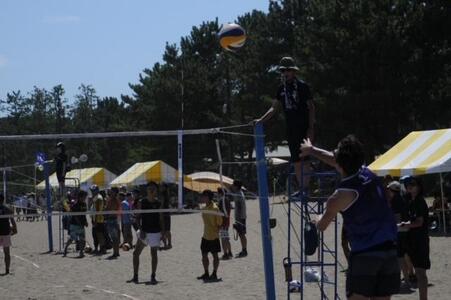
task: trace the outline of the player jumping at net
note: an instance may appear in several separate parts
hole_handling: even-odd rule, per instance
[[[394,216],[386,199],[384,187],[380,179],[367,168],[363,166],[364,162],[364,156],[363,145],[351,134],[340,141],[336,150],[332,152],[314,147],[308,139],[301,145],[302,155],[313,156],[334,167],[342,175],[342,179],[337,189],[327,201],[325,212],[317,224],[319,230],[323,232],[336,217],[338,213],[342,214],[344,223],[351,247],[351,251],[349,259],[349,266],[346,279],[346,290],[348,299],[358,300],[369,299],[376,299],[381,300],[390,299],[392,295],[399,291],[400,283],[400,268],[398,263],[396,243],[397,237],[397,227]]]
[[[3,247],[4,254],[5,270],[5,275],[9,274],[10,272],[11,254],[10,256],[11,239],[11,235],[17,234],[17,227],[13,217],[9,218],[0,218],[0,247]],[[13,211],[3,204],[5,199],[3,194],[0,194],[0,216],[5,215],[13,215]]]
[[[309,85],[297,78],[296,73],[300,70],[295,64],[294,59],[290,57],[283,57],[280,62],[278,69],[282,74],[282,83],[278,88],[276,96],[272,103],[271,108],[260,118],[253,122],[260,122],[264,123],[269,120],[283,108],[286,122],[286,136],[288,143],[291,157],[291,161],[294,165],[297,181],[300,187],[307,188],[309,179],[308,176],[304,176],[304,180],[301,180],[303,170],[306,171],[308,166],[307,162],[302,163],[306,158],[299,158],[299,148],[303,139],[308,138],[312,141],[314,136],[315,108]],[[295,197],[299,197],[303,191],[299,191],[291,196]]]

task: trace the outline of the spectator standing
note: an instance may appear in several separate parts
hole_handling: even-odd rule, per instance
[[[247,216],[246,207],[246,203],[244,194],[242,190],[242,183],[238,180],[234,180],[232,187],[231,186],[232,192],[232,196],[234,201],[234,205],[235,213],[234,211],[235,218],[235,222],[234,227],[237,232],[241,242],[242,250],[236,257],[246,257],[248,254],[247,250],[246,223]]]

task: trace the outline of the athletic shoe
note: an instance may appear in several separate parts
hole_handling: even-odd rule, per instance
[[[132,282],[136,284],[140,283],[139,282],[138,277],[138,275],[134,275],[131,280],[127,281],[129,282]]]
[[[210,278],[209,274],[207,273],[205,273],[201,276],[197,277],[198,280],[209,280]]]
[[[159,282],[157,281],[155,275],[152,275],[151,277],[150,284],[155,285]]]
[[[228,254],[224,254],[221,258],[223,260],[229,260],[231,258]]]
[[[212,275],[208,277],[210,278],[207,280],[214,281],[218,280],[217,275],[216,273],[212,273]]]
[[[239,258],[246,257],[248,255],[247,250],[244,250],[240,252],[237,256]]]

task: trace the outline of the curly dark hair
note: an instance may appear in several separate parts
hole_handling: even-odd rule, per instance
[[[335,155],[336,161],[338,165],[342,168],[346,175],[351,175],[357,172],[361,168],[364,163],[364,152],[362,143],[353,135],[348,135],[341,140],[338,145]]]

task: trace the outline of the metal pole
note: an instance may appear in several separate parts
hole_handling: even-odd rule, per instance
[[[441,195],[442,209],[443,227],[445,235],[447,233],[446,222],[446,216],[445,212],[444,199],[443,178],[442,173],[440,173],[440,179]]]
[[[49,178],[48,162],[44,162],[43,165],[44,169],[45,183],[45,188],[47,200],[47,214],[48,232],[48,236],[49,252],[53,252],[53,244],[52,223],[52,215],[51,217],[52,211],[52,203]]]
[[[267,300],[276,300],[275,289],[274,274],[273,257],[271,239],[271,235],[269,223],[269,213],[268,190],[268,183],[266,163],[264,148],[264,132],[262,124],[256,124],[255,131],[256,136],[255,137],[256,159],[259,197],[260,205],[261,231],[264,260],[266,295]]]
[[[6,178],[7,174],[6,172],[6,168],[4,168],[3,171],[3,195],[5,200],[5,204],[7,200],[7,187]]]
[[[178,133],[178,183],[179,187],[178,188],[178,208],[181,209],[183,208],[183,202],[184,204],[183,197],[184,180],[183,175],[184,174],[183,167],[183,130],[179,130]]]
[[[223,195],[221,200],[220,201],[222,202],[223,212],[226,218],[227,216],[228,218],[228,214],[225,203],[226,192],[225,187],[223,181],[223,166],[222,155],[220,149],[220,143],[218,139],[215,140],[216,145],[217,155],[218,155],[219,169],[220,184],[223,191]]]

